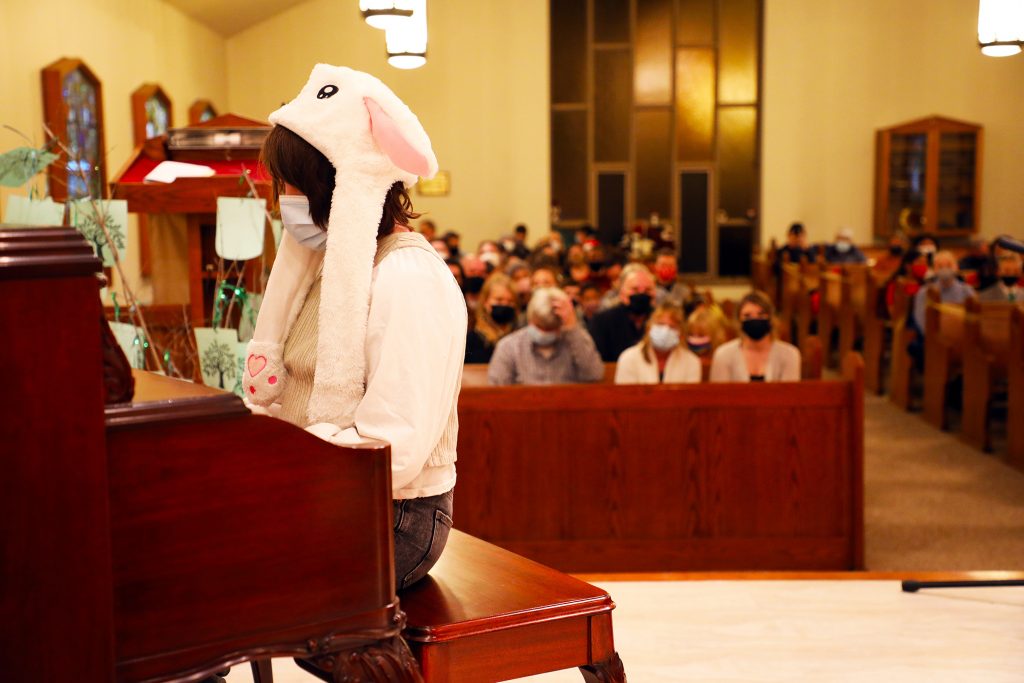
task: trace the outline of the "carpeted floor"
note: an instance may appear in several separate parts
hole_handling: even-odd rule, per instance
[[[961,442],[954,433],[942,433],[925,422],[918,414],[904,412],[890,403],[886,397],[865,396],[865,506],[866,562],[868,570],[1024,570],[1024,473],[1005,465],[997,456],[981,452]]]

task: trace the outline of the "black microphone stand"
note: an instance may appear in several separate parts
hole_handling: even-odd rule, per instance
[[[943,588],[999,587],[1016,586],[1024,586],[1024,580],[1007,579],[1005,580],[976,580],[954,581],[928,581],[906,580],[902,581],[902,591],[911,593],[916,592],[920,589]]]

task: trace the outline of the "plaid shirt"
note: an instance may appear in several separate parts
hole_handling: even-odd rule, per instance
[[[541,354],[538,347],[530,340],[528,328],[522,328],[499,340],[488,368],[488,382],[492,385],[524,384],[528,385],[597,382],[604,378],[604,365],[588,332],[578,326],[558,336],[559,337],[549,358]]]

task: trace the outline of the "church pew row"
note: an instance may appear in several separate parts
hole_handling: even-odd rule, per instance
[[[1008,433],[1007,461],[1019,470],[1024,470],[1024,305],[1019,304],[1014,307],[1011,320],[1011,341],[1009,355],[1007,360],[1008,374],[1008,407],[1007,411]]]
[[[891,327],[892,331],[888,389],[890,402],[905,410],[910,409],[912,399],[911,384],[913,376],[914,362],[907,350],[908,345],[916,339],[916,333],[907,322],[907,315],[913,301],[906,291],[907,279],[900,278],[896,281]]]
[[[802,363],[801,376],[803,380],[814,380],[821,379],[823,368],[823,355],[820,341],[817,336],[806,337],[801,347],[801,359]],[[488,386],[487,371],[488,366],[484,364],[468,364],[464,366],[462,383],[463,387],[477,387]],[[613,385],[616,369],[616,363],[604,363],[604,376],[599,384]],[[701,357],[703,382],[709,382],[711,360],[709,356]]]
[[[962,438],[968,443],[981,450],[992,451],[992,442],[989,427],[990,416],[993,400],[999,391],[1007,385],[1009,378],[1011,351],[1013,344],[1013,320],[1017,306],[1009,303],[981,303],[972,299],[965,304],[963,351],[963,401]]]
[[[928,300],[926,312],[924,342],[923,413],[926,420],[937,429],[945,430],[948,424],[946,407],[949,399],[948,390],[954,380],[961,375],[963,354],[965,314],[965,306],[941,303],[937,290],[929,290],[927,294]]]
[[[857,354],[844,360],[844,379],[836,381],[811,381],[788,384],[715,384],[660,386],[567,385],[536,387],[464,387],[459,402],[459,486],[455,499],[456,528],[563,571],[586,572],[782,569],[802,570],[855,569],[863,566],[862,460],[863,456],[863,363]]]

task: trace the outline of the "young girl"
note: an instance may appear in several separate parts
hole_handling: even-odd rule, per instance
[[[436,172],[436,161],[426,135],[415,116],[386,86],[372,76],[340,67],[317,64],[301,94],[269,117],[274,126],[264,145],[261,159],[273,178],[286,230],[269,281],[247,358],[244,382],[247,399],[321,438],[340,445],[355,445],[370,439],[391,444],[396,585],[400,590],[423,578],[439,557],[451,526],[457,431],[456,403],[460,386],[467,324],[465,301],[446,264],[424,237],[408,228],[415,215],[405,186]]]

